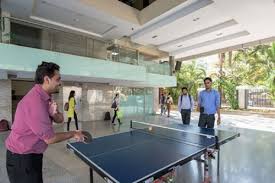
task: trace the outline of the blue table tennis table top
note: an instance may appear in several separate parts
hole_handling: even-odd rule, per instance
[[[236,138],[239,134],[232,132],[213,129],[207,129],[177,124],[169,125],[170,129],[154,128],[150,130],[134,130],[127,132],[96,138],[89,144],[80,143],[80,142],[70,143],[66,144],[69,149],[73,150],[76,155],[90,166],[94,170],[102,176],[113,182],[131,183],[132,182],[141,182],[160,173],[168,170],[176,166],[181,165],[190,161],[195,157],[202,154],[206,151],[206,148],[217,146],[217,139],[212,135],[215,135],[218,139],[218,144],[223,144],[230,140]],[[171,129],[178,129],[181,131],[173,131],[171,134]],[[206,134],[204,135],[199,135],[197,134]]]

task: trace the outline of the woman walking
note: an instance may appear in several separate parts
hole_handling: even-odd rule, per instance
[[[116,117],[117,117],[117,113],[119,109],[119,102],[120,104],[119,94],[117,93],[114,98],[112,104],[111,108],[115,109],[114,110],[114,115],[112,120],[112,124],[115,125],[115,123],[114,122]],[[119,118],[117,118],[117,119],[119,123],[121,123]]]
[[[69,131],[70,127],[70,123],[72,119],[73,117],[75,121],[76,130],[78,130],[78,122],[77,115],[75,111],[76,104],[75,97],[75,91],[73,90],[71,90],[69,95],[68,102],[69,106],[67,114],[68,118],[67,127],[67,131]]]

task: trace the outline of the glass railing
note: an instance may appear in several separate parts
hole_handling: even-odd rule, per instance
[[[108,45],[103,41],[98,40],[80,35],[74,33],[66,32],[65,31],[47,27],[43,25],[38,24],[15,18],[7,17],[3,17],[2,20],[10,22],[10,27],[8,28],[3,27],[2,33],[3,31],[2,37],[3,43],[13,44],[21,46],[30,47],[40,49],[69,54],[87,57],[113,61],[127,64],[144,66],[147,72],[149,73],[165,75],[170,75],[170,68],[169,64],[159,64],[155,62],[151,61],[145,61],[141,56],[139,60],[139,54],[136,50],[128,48],[119,48],[116,54],[109,50],[107,50]]]
[[[157,74],[168,75],[170,74],[170,67],[168,63],[159,64],[155,62],[151,61],[145,61],[139,60],[139,65],[146,67],[146,71],[149,73]]]

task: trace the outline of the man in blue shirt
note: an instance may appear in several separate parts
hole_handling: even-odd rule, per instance
[[[217,123],[219,126],[220,122],[220,95],[218,91],[213,89],[212,88],[212,80],[210,77],[206,77],[204,80],[205,90],[204,90],[199,93],[198,108],[199,112],[200,110],[200,114],[198,126],[201,127],[206,128],[204,127],[210,128],[214,128],[215,116],[216,112],[218,116]]]
[[[190,123],[191,111],[193,111],[194,103],[193,98],[188,92],[188,91],[187,87],[183,87],[182,89],[182,93],[179,97],[178,100],[178,109],[181,114],[182,118],[183,125],[184,124],[189,125]]]

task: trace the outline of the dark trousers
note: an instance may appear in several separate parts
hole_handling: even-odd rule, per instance
[[[214,128],[215,116],[214,114],[208,114],[210,115],[206,114],[200,114],[199,119],[199,121],[198,126],[204,128]]]
[[[9,179],[10,183],[43,183],[42,172],[42,170],[43,154],[17,154],[13,153],[8,150],[7,149],[6,160],[6,166]]]
[[[114,110],[114,115],[112,121],[113,124],[115,120],[115,119],[117,116],[117,110]],[[117,119],[120,124],[120,119],[118,117]]]
[[[181,109],[181,115],[183,124],[189,125],[190,124],[191,110],[189,109]]]
[[[76,112],[74,110],[74,118],[75,122],[76,130],[78,130],[78,120]],[[70,127],[71,117],[68,118],[67,127],[67,131],[69,131]]]

